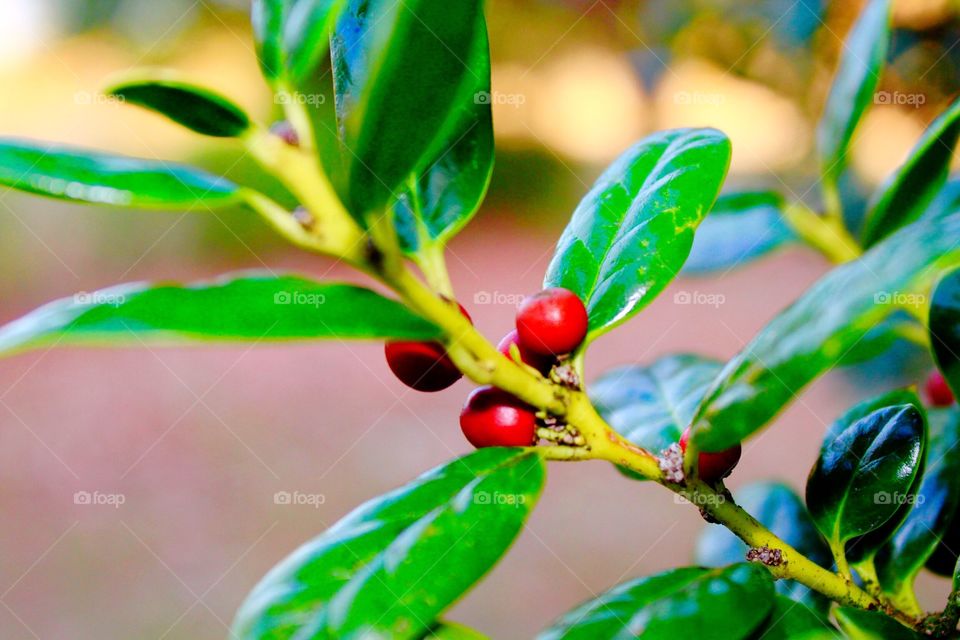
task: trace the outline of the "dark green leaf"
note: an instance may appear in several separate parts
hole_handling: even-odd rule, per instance
[[[960,416],[956,409],[933,410],[929,416],[929,440],[926,452],[926,466],[921,485],[906,519],[887,544],[881,548],[876,558],[877,572],[886,591],[896,594],[911,586],[917,574],[934,552],[940,540],[946,533],[960,503],[960,422]]]
[[[395,220],[403,248],[410,253],[416,253],[423,244],[444,243],[466,225],[478,209],[486,193],[493,167],[494,151],[491,108],[489,51],[485,22],[482,13],[477,17],[481,24],[476,31],[476,42],[468,64],[475,74],[470,90],[456,107],[458,124],[436,154],[418,176],[410,176],[407,189],[395,205]]]
[[[744,265],[771,252],[782,245],[795,239],[795,235],[783,218],[783,198],[774,192],[739,192],[721,195],[697,231],[690,255],[683,268],[684,274],[695,275],[728,270]]]
[[[0,328],[0,355],[43,346],[77,344],[99,346],[137,345],[147,341],[174,343],[197,341],[267,341],[336,338],[394,338],[421,339],[438,337],[437,329],[399,303],[385,298],[370,290],[346,284],[316,282],[293,276],[276,277],[264,274],[239,274],[214,281],[189,285],[136,283],[85,293],[50,303],[23,317]]]
[[[711,129],[684,129],[657,133],[634,145],[608,168],[581,202],[559,241],[544,282],[546,287],[564,287],[576,293],[586,304],[590,319],[590,339],[625,321],[652,301],[677,275],[689,255],[695,231],[715,200],[725,177],[730,157],[730,142],[722,133]]]
[[[838,424],[850,424],[838,430],[830,429],[820,455],[807,481],[806,501],[814,522],[821,533],[835,544],[843,544],[852,539],[873,532],[890,520],[911,496],[910,492],[922,462],[926,434],[924,416],[914,404],[901,404],[878,409],[856,420],[841,419]]]
[[[394,199],[411,174],[418,175],[428,163],[438,157],[461,118],[458,112],[481,74],[468,65],[476,48],[482,3],[478,0],[464,0],[452,3],[446,0],[349,0],[331,41],[336,93],[336,104],[347,154],[346,199],[357,218],[381,213],[380,209]]]
[[[476,582],[501,557],[518,533],[541,492],[545,468],[539,454],[524,449],[484,449],[433,470],[408,485],[359,507],[322,535],[300,548],[275,568],[254,589],[236,616],[233,638],[247,639],[338,638],[418,638],[431,628],[436,617]]]
[[[818,144],[823,175],[827,184],[835,184],[846,165],[848,149],[855,130],[869,104],[873,102],[889,45],[891,0],[871,0],[854,26],[844,44],[841,60],[817,132]]]
[[[851,640],[919,640],[924,637],[882,613],[849,607],[841,607],[836,610],[835,615],[842,630]]]
[[[773,609],[765,625],[754,635],[754,640],[794,640],[810,633],[819,633],[818,638],[834,638],[838,640],[843,636],[827,621],[825,616],[812,610],[803,603],[777,594]]]
[[[801,298],[771,321],[741,352],[727,364],[699,409],[695,423],[694,438],[701,450],[718,451],[730,447],[764,426],[810,382],[834,366],[868,333],[902,305],[919,304],[925,300],[924,293],[941,272],[960,263],[960,248],[955,241],[960,235],[960,215],[953,214],[940,218],[922,219],[875,246],[860,259],[836,268],[814,285]]]
[[[829,550],[820,536],[802,500],[785,484],[773,482],[761,482],[738,489],[735,497],[738,504],[772,532],[814,562],[826,568],[832,567],[832,558]],[[695,559],[698,564],[715,567],[724,566],[745,560],[748,546],[725,527],[708,525],[703,531],[698,542]],[[804,610],[810,608],[825,616],[829,609],[829,601],[798,582],[790,580],[779,580],[776,584],[777,592],[795,601],[802,602]]]
[[[960,395],[960,269],[955,269],[945,274],[937,284],[934,290],[930,306],[928,323],[932,351],[937,364],[955,395]]]
[[[913,149],[905,162],[881,187],[871,205],[864,222],[862,241],[865,246],[869,247],[898,229],[920,218],[926,211],[947,180],[950,165],[960,134],[960,99],[954,103],[931,124]]]
[[[287,13],[294,0],[252,0],[251,18],[257,49],[258,58],[265,77],[272,82],[276,81],[281,76],[284,67],[285,55],[283,41],[283,33]]]
[[[215,137],[239,137],[250,127],[250,120],[244,111],[226,98],[209,90],[176,80],[158,78],[146,80],[134,80],[121,83],[110,88],[107,92],[128,102],[155,111],[196,132]]]
[[[125,207],[170,209],[220,207],[238,202],[240,195],[237,186],[224,179],[194,168],[162,161],[136,159],[84,150],[52,146],[11,139],[0,139],[0,185],[32,193],[66,200]]]
[[[708,386],[720,368],[720,363],[690,354],[664,356],[648,366],[634,365],[608,371],[590,386],[590,396],[597,409],[607,422],[625,438],[651,452],[657,454],[678,441],[684,429],[689,425],[694,413]],[[639,475],[621,468],[630,478],[643,479]]]
[[[682,568],[624,583],[569,612],[539,636],[539,640],[591,640],[599,638],[643,638],[647,640],[673,640],[677,638],[696,638],[706,640],[739,640],[749,638],[766,618],[773,607],[774,593],[769,572],[757,565],[739,564],[724,569]]]

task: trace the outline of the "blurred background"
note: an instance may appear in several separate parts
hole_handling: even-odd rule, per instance
[[[222,638],[241,599],[272,565],[357,505],[468,449],[456,423],[467,382],[438,395],[416,395],[391,378],[378,343],[199,348],[195,349],[55,350],[0,360],[0,638]],[[459,294],[480,328],[494,340],[509,330],[517,301],[538,288],[556,236],[600,169],[628,145],[651,130],[709,124],[728,132],[735,146],[729,187],[770,187],[818,206],[812,134],[845,34],[863,3],[852,0],[488,0],[498,158],[490,195],[480,215],[451,246],[450,265]],[[273,189],[234,143],[196,137],[152,115],[114,102],[99,92],[114,74],[145,66],[173,67],[229,95],[266,123],[277,113],[254,59],[245,0],[3,0],[0,4],[0,134],[54,140],[148,157],[186,160],[229,175],[238,182]],[[559,613],[620,581],[688,562],[702,523],[694,508],[678,505],[667,492],[627,480],[606,464],[551,465],[548,487],[526,530],[505,560],[449,616],[500,639],[529,638]],[[251,212],[142,213],[81,207],[7,192],[0,195],[0,320],[6,322],[50,299],[130,280],[199,279],[246,267],[299,271],[313,276],[357,279],[353,274],[282,246]],[[589,374],[683,350],[729,359],[769,319],[830,267],[804,248],[791,248],[744,268],[708,278],[682,278],[644,314],[597,343],[588,361]],[[843,194],[853,215],[960,87],[960,4],[951,0],[906,0],[895,3],[896,35],[878,97],[858,134]],[[729,485],[777,477],[801,489],[826,425],[854,400],[874,390],[919,380],[929,362],[903,346],[890,357],[831,374],[815,385],[770,428],[745,445],[745,458]],[[932,609],[948,592],[946,580],[921,578],[922,600]],[[674,304],[676,291],[696,293],[706,304]],[[276,504],[277,492],[306,495],[300,504]],[[87,505],[77,492],[108,497]]]

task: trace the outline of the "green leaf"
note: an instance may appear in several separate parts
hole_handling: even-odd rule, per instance
[[[852,640],[919,640],[925,637],[917,633],[884,614],[876,611],[870,611],[849,607],[841,607],[834,612],[842,631]]]
[[[253,0],[251,10],[251,20],[255,39],[258,58],[262,70],[265,77],[272,82],[280,78],[284,68],[285,55],[283,41],[283,33],[287,13],[294,0]]]
[[[694,440],[703,451],[719,451],[732,446],[762,428],[810,382],[837,364],[861,340],[903,304],[919,304],[939,273],[960,263],[960,249],[955,240],[960,234],[960,213],[938,218],[922,219],[875,246],[860,259],[836,268],[811,287],[803,296],[764,327],[746,347],[724,367],[698,411],[694,429]]]
[[[873,102],[875,93],[878,86],[890,41],[890,26],[891,0],[871,0],[864,10],[845,41],[839,67],[834,79],[818,128],[817,137],[823,176],[826,183],[835,185],[846,164],[848,151],[852,137],[869,104]]]
[[[932,296],[929,313],[929,328],[931,348],[935,360],[953,392],[960,397],[960,269],[955,269],[945,274],[936,285]]]
[[[459,108],[482,73],[470,67],[478,40],[477,30],[483,27],[481,0],[464,0],[452,3],[447,0],[349,0],[331,42],[337,106],[347,165],[345,193],[350,210],[360,219],[381,213],[381,208],[396,198],[411,174],[419,174],[451,138],[451,132],[460,121]]]
[[[243,110],[228,99],[210,90],[175,79],[161,77],[150,79],[123,81],[107,89],[107,93],[128,102],[159,113],[180,124],[200,134],[217,137],[238,137],[245,133],[251,124],[248,116]]]
[[[314,339],[385,338],[426,339],[438,337],[438,329],[403,306],[370,290],[346,284],[316,282],[294,276],[277,277],[252,273],[235,275],[212,281],[187,285],[138,283],[118,286],[54,301],[0,328],[0,355],[43,346],[77,344],[95,346],[138,345],[146,341],[169,343],[200,341],[268,341]]]
[[[904,163],[881,187],[870,206],[864,222],[862,241],[865,246],[869,247],[898,229],[920,218],[946,183],[953,154],[960,136],[960,100],[957,100],[929,126]]]
[[[735,497],[738,504],[772,532],[814,562],[829,569],[833,561],[829,550],[822,540],[804,503],[789,486],[776,482],[759,482],[739,489]],[[719,567],[743,561],[748,549],[747,545],[725,527],[708,525],[703,531],[697,544],[695,562],[706,566]],[[826,617],[830,604],[829,600],[797,582],[790,580],[778,580],[775,589],[780,594],[805,605],[804,609],[812,609]]]
[[[678,441],[684,429],[689,425],[694,413],[708,386],[720,369],[720,363],[690,354],[679,354],[662,357],[648,366],[635,365],[618,368],[605,373],[590,386],[590,397],[600,414],[613,428],[630,441],[656,454]],[[641,478],[628,470],[622,470],[631,478]]]
[[[698,275],[718,271],[727,271],[747,264],[796,239],[795,235],[783,217],[783,197],[773,192],[737,192],[721,195],[697,231],[690,255],[683,268],[683,273],[687,275]]]
[[[543,461],[534,450],[490,448],[481,450],[432,470],[406,486],[371,501],[352,512],[326,532],[294,552],[258,584],[237,613],[232,637],[247,639],[338,638],[418,638],[431,628],[435,618],[486,573],[515,539],[541,492],[545,471]]]
[[[486,636],[475,630],[459,624],[443,621],[432,629],[424,636],[424,640],[490,640]]]
[[[883,407],[858,418],[845,416],[838,421],[839,428],[831,428],[826,437],[820,455],[807,481],[806,501],[812,517],[819,531],[835,545],[842,545],[850,540],[876,531],[891,519],[911,496],[911,489],[922,463],[926,434],[925,417],[913,403]],[[862,411],[858,405],[851,413],[857,414]]]
[[[663,640],[679,638],[696,638],[706,640],[739,640],[749,638],[767,617],[773,606],[774,594],[772,580],[765,569],[757,565],[739,564],[724,569],[682,568],[624,583],[570,611],[539,636],[539,640],[568,640],[606,638],[643,638],[647,640]]]
[[[721,132],[711,129],[683,129],[657,133],[634,145],[608,168],[578,206],[559,241],[544,281],[545,287],[563,287],[574,292],[584,301],[589,313],[589,340],[623,322],[649,304],[677,275],[689,255],[695,231],[714,202],[725,177],[730,158],[730,142]]]
[[[816,637],[842,639],[840,633],[827,621],[825,616],[813,611],[802,603],[781,595],[777,595],[774,602],[774,606],[766,624],[755,636],[759,640],[794,640],[807,634],[814,633],[823,634]]]
[[[337,19],[346,4],[346,0],[253,0],[251,15],[259,60],[265,77],[280,91],[298,88],[299,84],[315,72],[328,51],[330,34]]]
[[[409,176],[407,189],[400,197],[394,207],[396,225],[403,249],[408,253],[417,253],[424,244],[444,244],[465,226],[476,212],[486,193],[493,169],[494,149],[491,105],[489,48],[484,18],[482,13],[477,17],[481,24],[476,31],[476,40],[468,66],[475,72],[466,79],[473,80],[468,91],[454,108],[457,123],[439,149],[419,174]]]
[[[194,168],[162,161],[145,160],[5,138],[0,138],[0,185],[23,191],[65,200],[124,207],[167,209],[220,207],[236,203],[241,199],[238,187],[227,180]]]

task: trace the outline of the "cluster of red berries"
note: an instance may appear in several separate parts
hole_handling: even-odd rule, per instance
[[[587,312],[582,302],[574,293],[562,288],[551,288],[530,296],[523,301],[516,316],[516,329],[505,336],[498,345],[498,350],[511,359],[514,349],[523,363],[546,375],[561,357],[574,351],[586,337],[588,322]],[[506,392],[491,386],[485,386],[472,391],[460,415],[460,424],[465,437],[476,447],[503,446],[529,446],[535,443],[537,423],[535,409]],[[462,374],[450,359],[443,345],[437,342],[404,342],[387,342],[385,353],[389,367],[404,384],[419,391],[432,392],[447,388],[461,378]],[[470,320],[469,315],[461,305],[460,311]]]

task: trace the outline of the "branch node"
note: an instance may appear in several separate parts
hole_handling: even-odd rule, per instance
[[[680,484],[684,483],[685,479],[683,464],[683,453],[679,444],[675,443],[661,452],[661,456],[657,458],[659,467],[663,474],[665,482]]]
[[[764,545],[760,547],[753,547],[749,549],[746,555],[747,562],[759,562],[767,566],[774,567],[780,567],[784,562],[781,550]]]

